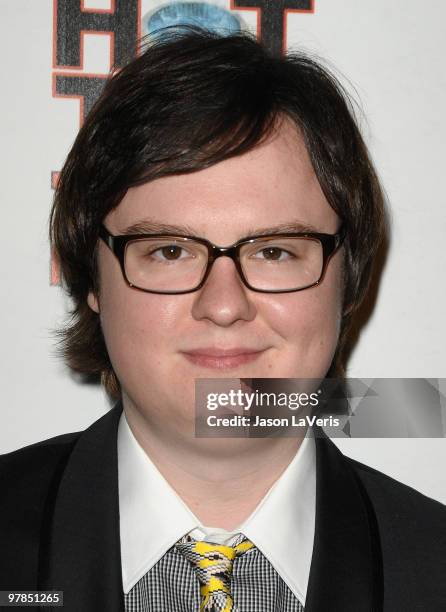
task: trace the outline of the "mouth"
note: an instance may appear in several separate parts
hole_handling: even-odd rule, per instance
[[[256,350],[239,347],[241,348],[226,349],[206,348],[190,351],[182,352],[187,360],[197,366],[212,369],[216,369],[220,370],[237,368],[239,366],[256,361],[267,349]]]

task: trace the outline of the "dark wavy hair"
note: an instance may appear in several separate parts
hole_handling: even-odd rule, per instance
[[[99,289],[96,253],[99,226],[106,215],[120,203],[128,188],[168,175],[198,171],[228,158],[243,154],[262,142],[270,135],[281,116],[290,118],[303,136],[313,167],[326,199],[343,221],[346,229],[344,265],[344,309],[339,342],[329,375],[344,375],[343,349],[352,316],[363,300],[369,284],[376,253],[385,233],[385,214],[382,190],[356,122],[351,101],[338,81],[329,70],[303,53],[293,52],[281,57],[272,56],[252,35],[241,33],[225,37],[196,27],[160,35],[148,43],[137,57],[109,78],[101,95],[79,132],[60,174],[50,218],[50,240],[59,262],[63,284],[74,304],[69,323],[59,331],[61,352],[70,368],[93,379],[101,380],[110,396],[119,398],[120,386],[109,358],[98,315],[87,304],[88,293]]]

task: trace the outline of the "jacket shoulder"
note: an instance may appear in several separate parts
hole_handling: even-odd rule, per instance
[[[0,539],[4,553],[0,559],[0,588],[37,588],[38,563],[41,531],[45,528],[45,519],[48,504],[56,492],[68,458],[81,432],[75,432],[57,436],[22,448],[0,456]]]
[[[1,524],[5,524],[9,511],[13,517],[15,509],[19,503],[23,511],[27,514],[27,506],[30,511],[36,511],[43,501],[55,475],[62,470],[78,438],[82,432],[74,432],[61,435],[32,444],[6,454],[0,455],[0,485],[1,495],[0,510]]]
[[[351,459],[347,459],[357,476],[365,492],[365,497],[371,505],[376,522],[384,567],[384,590],[387,609],[392,610],[408,609],[419,610],[445,610],[446,586],[443,579],[446,574],[446,506],[424,495],[412,488],[372,468]],[[418,600],[420,607],[413,606]]]
[[[426,520],[434,520],[437,518],[444,522],[446,518],[446,506],[440,502],[426,496],[415,489],[371,467],[350,458],[345,458],[359,477],[365,487],[371,498],[385,508],[396,517],[420,518],[420,511]]]
[[[0,480],[3,486],[9,484],[13,487],[23,480],[28,480],[38,472],[55,465],[61,460],[69,455],[76,441],[82,432],[73,432],[60,435],[31,444],[14,451],[0,455]]]

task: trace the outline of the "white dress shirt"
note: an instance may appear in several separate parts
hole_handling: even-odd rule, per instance
[[[312,436],[306,437],[289,465],[269,490],[248,518],[232,532],[216,527],[204,527],[162,475],[139,444],[130,429],[123,410],[118,427],[118,462],[120,529],[122,574],[124,592],[128,593],[133,587],[181,537],[188,533],[197,540],[205,540],[228,545],[237,534],[242,533],[257,546],[301,603],[305,603],[314,539],[316,484],[315,455],[315,442]]]

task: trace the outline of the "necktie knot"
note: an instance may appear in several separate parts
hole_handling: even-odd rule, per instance
[[[235,610],[231,594],[230,585],[234,559],[254,547],[254,544],[245,538],[238,544],[234,546],[229,546],[194,540],[176,543],[176,547],[192,565],[200,583],[201,603],[199,612],[230,612]]]

